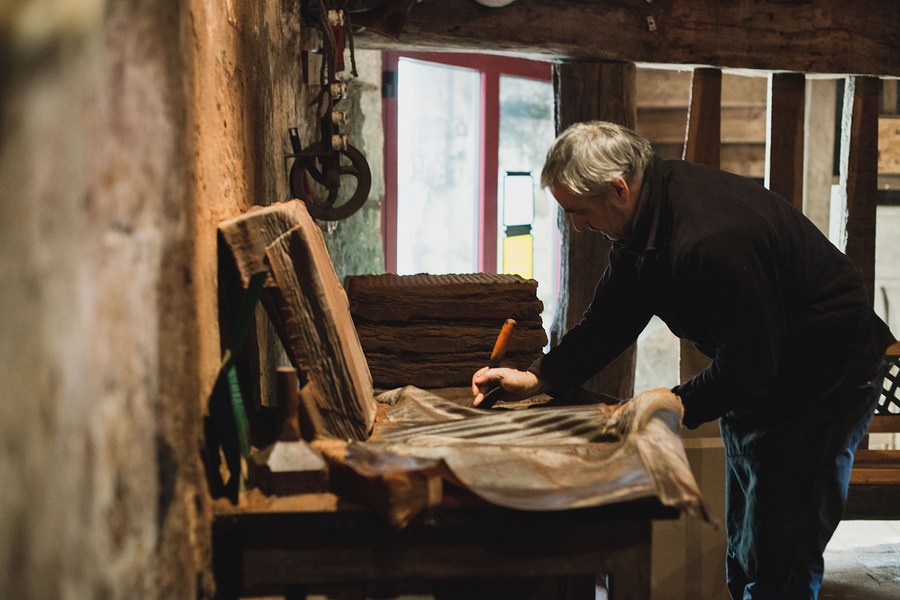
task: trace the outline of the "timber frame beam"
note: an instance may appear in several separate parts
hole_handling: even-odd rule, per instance
[[[398,42],[365,30],[355,36],[358,47],[377,49],[435,50],[509,53],[543,56],[546,60],[597,59],[665,64],[708,65],[725,68],[775,70],[815,73],[900,76],[900,13],[894,0],[802,0],[789,2],[772,0],[552,0],[520,0],[501,8],[489,8],[470,0],[425,0],[412,5]]]

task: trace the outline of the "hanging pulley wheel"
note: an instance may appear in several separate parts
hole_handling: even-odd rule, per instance
[[[295,160],[290,172],[290,187],[292,195],[305,201],[309,214],[318,220],[331,221],[345,219],[360,209],[366,201],[372,184],[370,168],[363,154],[356,148],[348,145],[344,148],[335,150],[320,141],[304,149]],[[313,198],[305,180],[306,172],[317,183],[327,191],[324,198]],[[356,179],[355,191],[346,199],[337,205],[342,188],[344,179]]]

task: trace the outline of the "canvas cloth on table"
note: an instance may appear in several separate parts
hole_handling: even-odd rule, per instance
[[[676,507],[700,518],[709,519],[699,490],[691,472],[679,433],[681,406],[676,397],[666,389],[647,391],[620,405],[535,406],[517,410],[480,410],[410,386],[382,393],[377,400],[389,405],[385,418],[378,421],[368,442],[355,442],[348,447],[347,460],[352,466],[355,446],[365,446],[366,452],[384,451],[403,456],[443,461],[459,484],[492,504],[511,508],[529,510],[558,510],[587,507],[645,498],[657,498],[665,505]]]

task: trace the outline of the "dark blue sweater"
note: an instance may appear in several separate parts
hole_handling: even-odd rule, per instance
[[[691,428],[731,411],[803,410],[820,395],[850,379],[871,377],[894,336],[872,310],[860,271],[813,224],[785,200],[749,179],[700,165],[655,157],[645,176],[632,236],[611,246],[609,265],[582,320],[548,353],[529,368],[551,386],[550,395],[563,398],[629,347],[656,313],[678,337],[688,340],[713,361],[707,369],[674,389],[685,405],[684,424]]]

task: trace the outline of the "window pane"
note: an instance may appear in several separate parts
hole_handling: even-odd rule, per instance
[[[401,59],[398,66],[398,211],[397,270],[399,274],[430,273],[476,272],[478,255],[477,235],[480,117],[480,73],[472,70]]]
[[[507,172],[503,179],[503,191],[501,199],[502,205],[502,225],[506,227],[518,225],[533,225],[534,217],[534,181],[530,172],[525,173]]]
[[[500,82],[500,105],[499,184],[503,186],[505,172],[529,172],[533,174],[534,196],[533,249],[533,277],[539,282],[538,295],[544,305],[542,319],[546,330],[551,326],[556,301],[558,282],[559,247],[556,203],[550,194],[541,189],[539,179],[546,153],[555,137],[553,113],[553,94],[551,82],[502,75]],[[498,248],[503,248],[504,229],[501,222],[498,233]],[[502,270],[503,253],[498,253],[498,268]],[[498,198],[502,202],[504,189],[499,189]],[[499,214],[503,214],[501,205]]]

